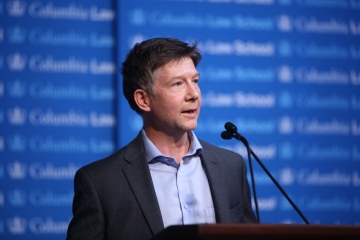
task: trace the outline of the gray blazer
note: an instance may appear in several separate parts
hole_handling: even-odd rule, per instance
[[[153,185],[140,133],[133,141],[107,158],[92,163],[79,169],[75,176],[74,183],[73,218],[68,226],[67,240],[77,240],[82,239],[86,240],[105,239],[148,239],[164,229],[162,218],[155,191]],[[199,140],[203,148],[201,156],[202,164],[208,179],[213,200],[217,223],[244,223],[257,222],[251,207],[249,185],[246,176],[246,168],[243,158],[238,154],[215,146],[203,141]]]

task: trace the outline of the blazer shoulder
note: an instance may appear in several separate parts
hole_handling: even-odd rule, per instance
[[[199,141],[205,151],[209,151],[218,153],[223,154],[227,154],[239,157],[240,156],[241,158],[241,155],[233,151],[223,148],[219,147],[215,145],[200,139],[199,140]]]
[[[233,168],[236,166],[242,168],[245,164],[244,158],[240,154],[230,150],[219,147],[205,141],[199,139],[199,141],[203,148],[202,156],[204,160],[208,161],[207,160],[221,164],[222,168]]]
[[[84,170],[89,173],[103,171],[111,171],[115,169],[122,168],[142,154],[143,154],[144,150],[140,134],[128,144],[123,147],[110,155],[102,159],[95,161],[83,166],[78,170]]]

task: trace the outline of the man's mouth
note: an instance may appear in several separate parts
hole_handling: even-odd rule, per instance
[[[194,110],[187,110],[182,112],[185,113],[191,113],[189,114],[194,113],[196,112],[195,108]]]

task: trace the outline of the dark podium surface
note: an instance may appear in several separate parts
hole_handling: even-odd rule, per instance
[[[198,225],[194,225],[172,226],[168,227],[151,239],[157,240],[162,239],[250,239],[306,239],[339,239],[344,240],[353,239],[360,240],[360,225],[320,225],[314,224],[310,225],[300,224],[202,224]]]

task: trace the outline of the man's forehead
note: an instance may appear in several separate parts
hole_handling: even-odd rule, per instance
[[[176,66],[181,64],[185,61],[189,61],[190,60],[193,65],[196,72],[197,72],[194,64],[193,63],[192,59],[189,57],[182,57],[184,58],[175,59],[168,62],[160,67],[154,71],[154,75],[156,76],[157,75],[161,72],[165,70],[170,69],[173,67],[177,67]]]

